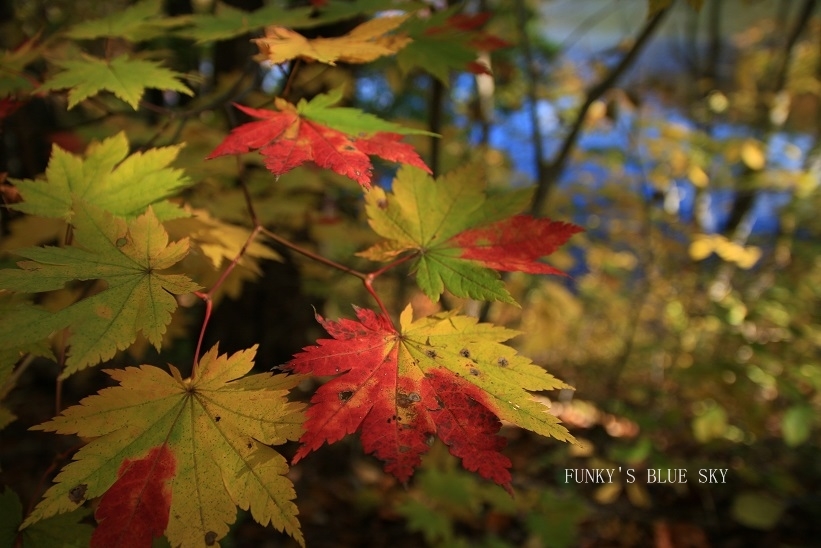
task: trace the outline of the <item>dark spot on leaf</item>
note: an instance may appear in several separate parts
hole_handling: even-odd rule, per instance
[[[399,453],[405,453],[409,451],[410,451],[411,448],[409,446],[401,445],[398,448]]]
[[[214,531],[210,531],[205,534],[205,544],[208,546],[212,546],[216,543],[217,537],[217,533],[213,532]]]
[[[437,355],[435,351],[431,349],[429,349],[425,351],[426,356],[427,356],[432,359],[437,357]]]
[[[382,210],[383,210],[387,209],[388,205],[387,200],[383,199],[379,199],[377,202],[377,207]]]
[[[250,440],[247,444],[247,448],[250,449],[253,447],[253,444]]]
[[[429,433],[426,436],[425,441],[426,445],[431,446],[433,445],[435,441],[435,437],[433,434]]]
[[[68,495],[69,499],[72,503],[79,504],[84,500],[88,488],[87,484],[80,484],[70,489]]]
[[[468,349],[467,348],[463,348],[459,353],[462,357],[469,358],[470,358],[470,353]]]
[[[421,396],[417,393],[413,392],[409,394],[400,393],[397,394],[396,402],[399,407],[406,408],[413,404],[421,401]]]
[[[344,391],[339,392],[338,396],[341,401],[346,402],[352,397],[354,391],[346,390]]]
[[[510,364],[509,363],[507,359],[503,357],[499,357],[497,361],[498,365],[502,367],[506,367]]]
[[[392,418],[388,418],[387,420],[387,424],[390,424],[392,422]]]
[[[480,375],[480,371],[475,368],[471,368],[470,370],[470,374],[475,376],[479,376]]]
[[[125,237],[120,237],[115,241],[115,245],[119,248],[123,247],[128,243],[128,239]]]
[[[358,150],[352,145],[348,144],[344,146],[343,145],[343,150],[350,151],[354,151]]]
[[[221,420],[221,416],[217,415],[216,417],[215,415],[215,422],[219,422]]]

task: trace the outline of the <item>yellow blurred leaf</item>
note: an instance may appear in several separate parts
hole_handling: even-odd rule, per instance
[[[688,177],[694,186],[700,188],[704,188],[708,186],[709,182],[709,178],[705,171],[701,167],[697,166],[691,166],[688,172]]]
[[[594,500],[600,504],[611,504],[616,501],[620,494],[622,489],[621,483],[606,483],[596,490],[593,496]]]
[[[625,488],[626,495],[630,501],[635,507],[642,508],[647,508],[651,507],[652,503],[650,496],[645,487],[638,483],[628,483]]]
[[[761,258],[762,252],[760,248],[756,246],[750,246],[748,247],[742,248],[742,251],[735,261],[741,269],[751,269],[758,261]]]
[[[705,259],[711,255],[715,249],[715,243],[713,237],[708,235],[697,235],[691,243],[688,251],[691,258],[696,261],[700,261]]]
[[[220,268],[224,261],[231,261],[238,256],[251,232],[247,228],[227,223],[213,217],[205,210],[196,209],[191,212],[192,216],[171,221],[167,224],[170,235],[183,234],[189,237],[194,248],[199,248],[203,255],[208,258],[214,269]],[[259,241],[254,240],[248,246],[239,264],[244,266],[256,274],[260,273],[257,263],[250,258],[254,257],[264,259],[281,260],[280,255]]]
[[[678,176],[686,171],[687,166],[689,163],[689,158],[684,152],[678,149],[675,149],[670,152],[669,164],[674,176]]]
[[[756,140],[748,139],[742,144],[741,151],[741,158],[745,165],[755,171],[763,169],[766,163],[766,158],[762,144]]]

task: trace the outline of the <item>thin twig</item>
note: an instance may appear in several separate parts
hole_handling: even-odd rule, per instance
[[[249,246],[256,238],[262,229],[262,226],[256,226],[251,232],[241,248],[237,255],[223,272],[213,286],[205,293],[195,291],[195,295],[202,299],[206,304],[206,310],[195,352],[191,378],[196,377],[198,362],[204,336],[207,326],[209,322],[213,305],[213,295],[224,283],[227,278],[234,269],[245,254]]]

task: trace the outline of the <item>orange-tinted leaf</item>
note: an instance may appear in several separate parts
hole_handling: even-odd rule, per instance
[[[338,37],[309,39],[290,29],[280,26],[268,27],[264,38],[254,40],[260,50],[260,56],[267,61],[278,64],[297,58],[309,61],[316,61],[332,65],[337,62],[356,63],[367,63],[387,55],[392,55],[404,47],[411,41],[407,36],[390,34],[406,20],[408,16],[380,17],[362,23],[345,36]]]
[[[153,538],[162,536],[168,524],[171,501],[171,489],[169,482],[173,479],[176,469],[176,459],[167,445],[163,444],[159,447],[152,448],[143,459],[124,459],[119,471],[117,480],[103,496],[94,516],[99,523],[92,537],[91,548],[149,548],[152,544]]]
[[[551,254],[564,244],[572,235],[582,231],[580,227],[567,223],[532,217],[527,215],[518,215],[511,218],[496,222],[490,225],[467,230],[455,236],[452,240],[453,244],[462,249],[461,258],[478,261],[488,268],[505,271],[520,271],[535,274],[548,274],[565,275],[562,271],[542,262],[538,262],[540,258]]]
[[[333,339],[322,339],[295,356],[289,367],[296,372],[323,376],[338,375],[318,389],[312,398],[301,446],[294,458],[295,463],[323,444],[336,442],[346,435],[359,431],[364,450],[385,461],[385,470],[404,482],[409,479],[436,435],[447,445],[451,453],[461,459],[464,467],[509,489],[511,461],[500,452],[507,441],[498,434],[502,418],[542,434],[569,441],[574,439],[543,406],[532,399],[528,391],[560,388],[567,386],[501,343],[517,333],[454,314],[413,320],[410,306],[402,314],[400,331],[393,327],[389,319],[370,310],[357,309],[358,321],[343,319],[335,322],[316,317]]]

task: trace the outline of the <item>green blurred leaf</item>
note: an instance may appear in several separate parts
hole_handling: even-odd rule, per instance
[[[406,526],[409,530],[414,531],[421,532],[428,544],[435,544],[439,541],[452,539],[453,535],[450,517],[446,513],[437,511],[419,501],[409,498],[398,507],[398,512],[406,518],[407,522]]]
[[[780,519],[785,509],[784,503],[764,493],[752,492],[745,492],[736,496],[732,503],[731,514],[734,519],[745,526],[762,530],[769,530],[773,529]]]
[[[82,507],[72,512],[56,515],[33,524],[22,531],[23,548],[85,548],[89,546],[94,529],[92,525],[80,522],[85,518],[91,515],[91,510]]]
[[[268,25],[277,25],[289,27],[298,27],[314,20],[310,17],[314,8],[308,7],[296,8],[287,10],[275,4],[268,5],[251,12],[241,10],[224,3],[220,2],[216,6],[213,14],[199,14],[188,17],[188,26],[176,32],[180,36],[203,42],[227,40],[258,30]]]
[[[816,413],[814,409],[809,405],[805,404],[797,404],[787,410],[782,419],[782,430],[783,438],[786,444],[791,447],[795,447],[805,442],[810,436],[815,421]]]
[[[92,39],[104,37],[115,37],[137,42],[151,39],[162,35],[167,32],[167,27],[171,24],[181,24],[176,21],[163,17],[161,0],[144,0],[120,11],[115,11],[109,16],[80,23],[71,28],[67,34],[70,38],[81,39]]]
[[[539,539],[545,548],[564,548],[577,545],[578,525],[584,518],[589,513],[584,501],[574,496],[561,496],[546,490],[541,495],[536,508],[526,516],[526,522],[528,531]]]
[[[705,443],[715,439],[723,437],[727,429],[728,423],[726,411],[718,404],[712,402],[703,413],[695,418],[692,423],[692,427],[694,436],[699,442]]]
[[[0,495],[0,546],[5,547],[9,547],[14,546],[17,530],[22,520],[22,505],[16,493],[6,486],[4,490]]]

